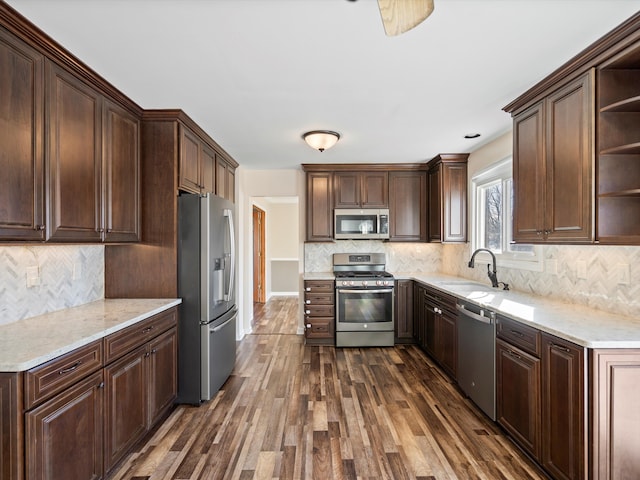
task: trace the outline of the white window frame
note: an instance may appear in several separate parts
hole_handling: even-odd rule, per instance
[[[471,246],[473,252],[478,248],[485,248],[482,240],[484,236],[484,215],[482,193],[482,188],[501,182],[503,186],[503,221],[508,220],[502,229],[502,245],[500,251],[493,251],[496,257],[497,265],[512,268],[543,272],[542,247],[534,244],[532,252],[516,252],[509,249],[512,237],[512,219],[510,192],[509,186],[512,185],[512,158],[511,155],[474,174],[471,180],[471,198],[472,202],[471,229]],[[485,252],[479,252],[476,257],[476,262],[489,263],[491,259],[490,255]]]

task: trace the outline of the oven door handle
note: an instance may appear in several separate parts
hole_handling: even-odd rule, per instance
[[[337,292],[340,293],[364,292],[369,293],[392,293],[394,288],[390,288],[388,289],[373,290],[369,289],[338,289]]]

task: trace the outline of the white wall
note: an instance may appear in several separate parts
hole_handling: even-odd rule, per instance
[[[305,206],[305,176],[301,169],[293,170],[250,170],[240,166],[236,172],[238,180],[237,199],[238,216],[239,250],[238,307],[239,311],[238,334],[238,339],[251,331],[251,322],[253,314],[253,286],[252,213],[253,197],[268,197],[272,196],[299,197],[298,208],[297,258],[301,259],[305,256],[303,251],[304,235],[303,231]],[[299,274],[301,274],[303,266],[299,261]],[[302,316],[300,311],[300,334]],[[299,283],[298,292],[302,288]]]

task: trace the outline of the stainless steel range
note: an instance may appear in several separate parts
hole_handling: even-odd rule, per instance
[[[385,255],[380,253],[360,254],[348,254],[334,254],[333,261],[336,290],[336,347],[394,346],[394,276],[385,271]]]

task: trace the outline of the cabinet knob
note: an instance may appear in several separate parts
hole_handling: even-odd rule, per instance
[[[311,313],[310,310],[306,310],[305,313],[305,314],[309,315]]]
[[[41,231],[45,229],[45,225],[35,225],[34,228],[34,230],[39,231]]]
[[[311,287],[307,287],[306,286],[305,291],[310,292],[311,291]]]
[[[305,300],[306,305],[307,304],[311,304],[311,300]]]
[[[100,382],[100,384],[96,387],[99,389],[100,389],[104,388],[105,384],[104,382]]]
[[[157,350],[156,349],[152,349],[151,352],[151,354],[156,354],[157,352]]]
[[[311,324],[307,324],[306,327],[306,328],[310,328],[313,326]]]

